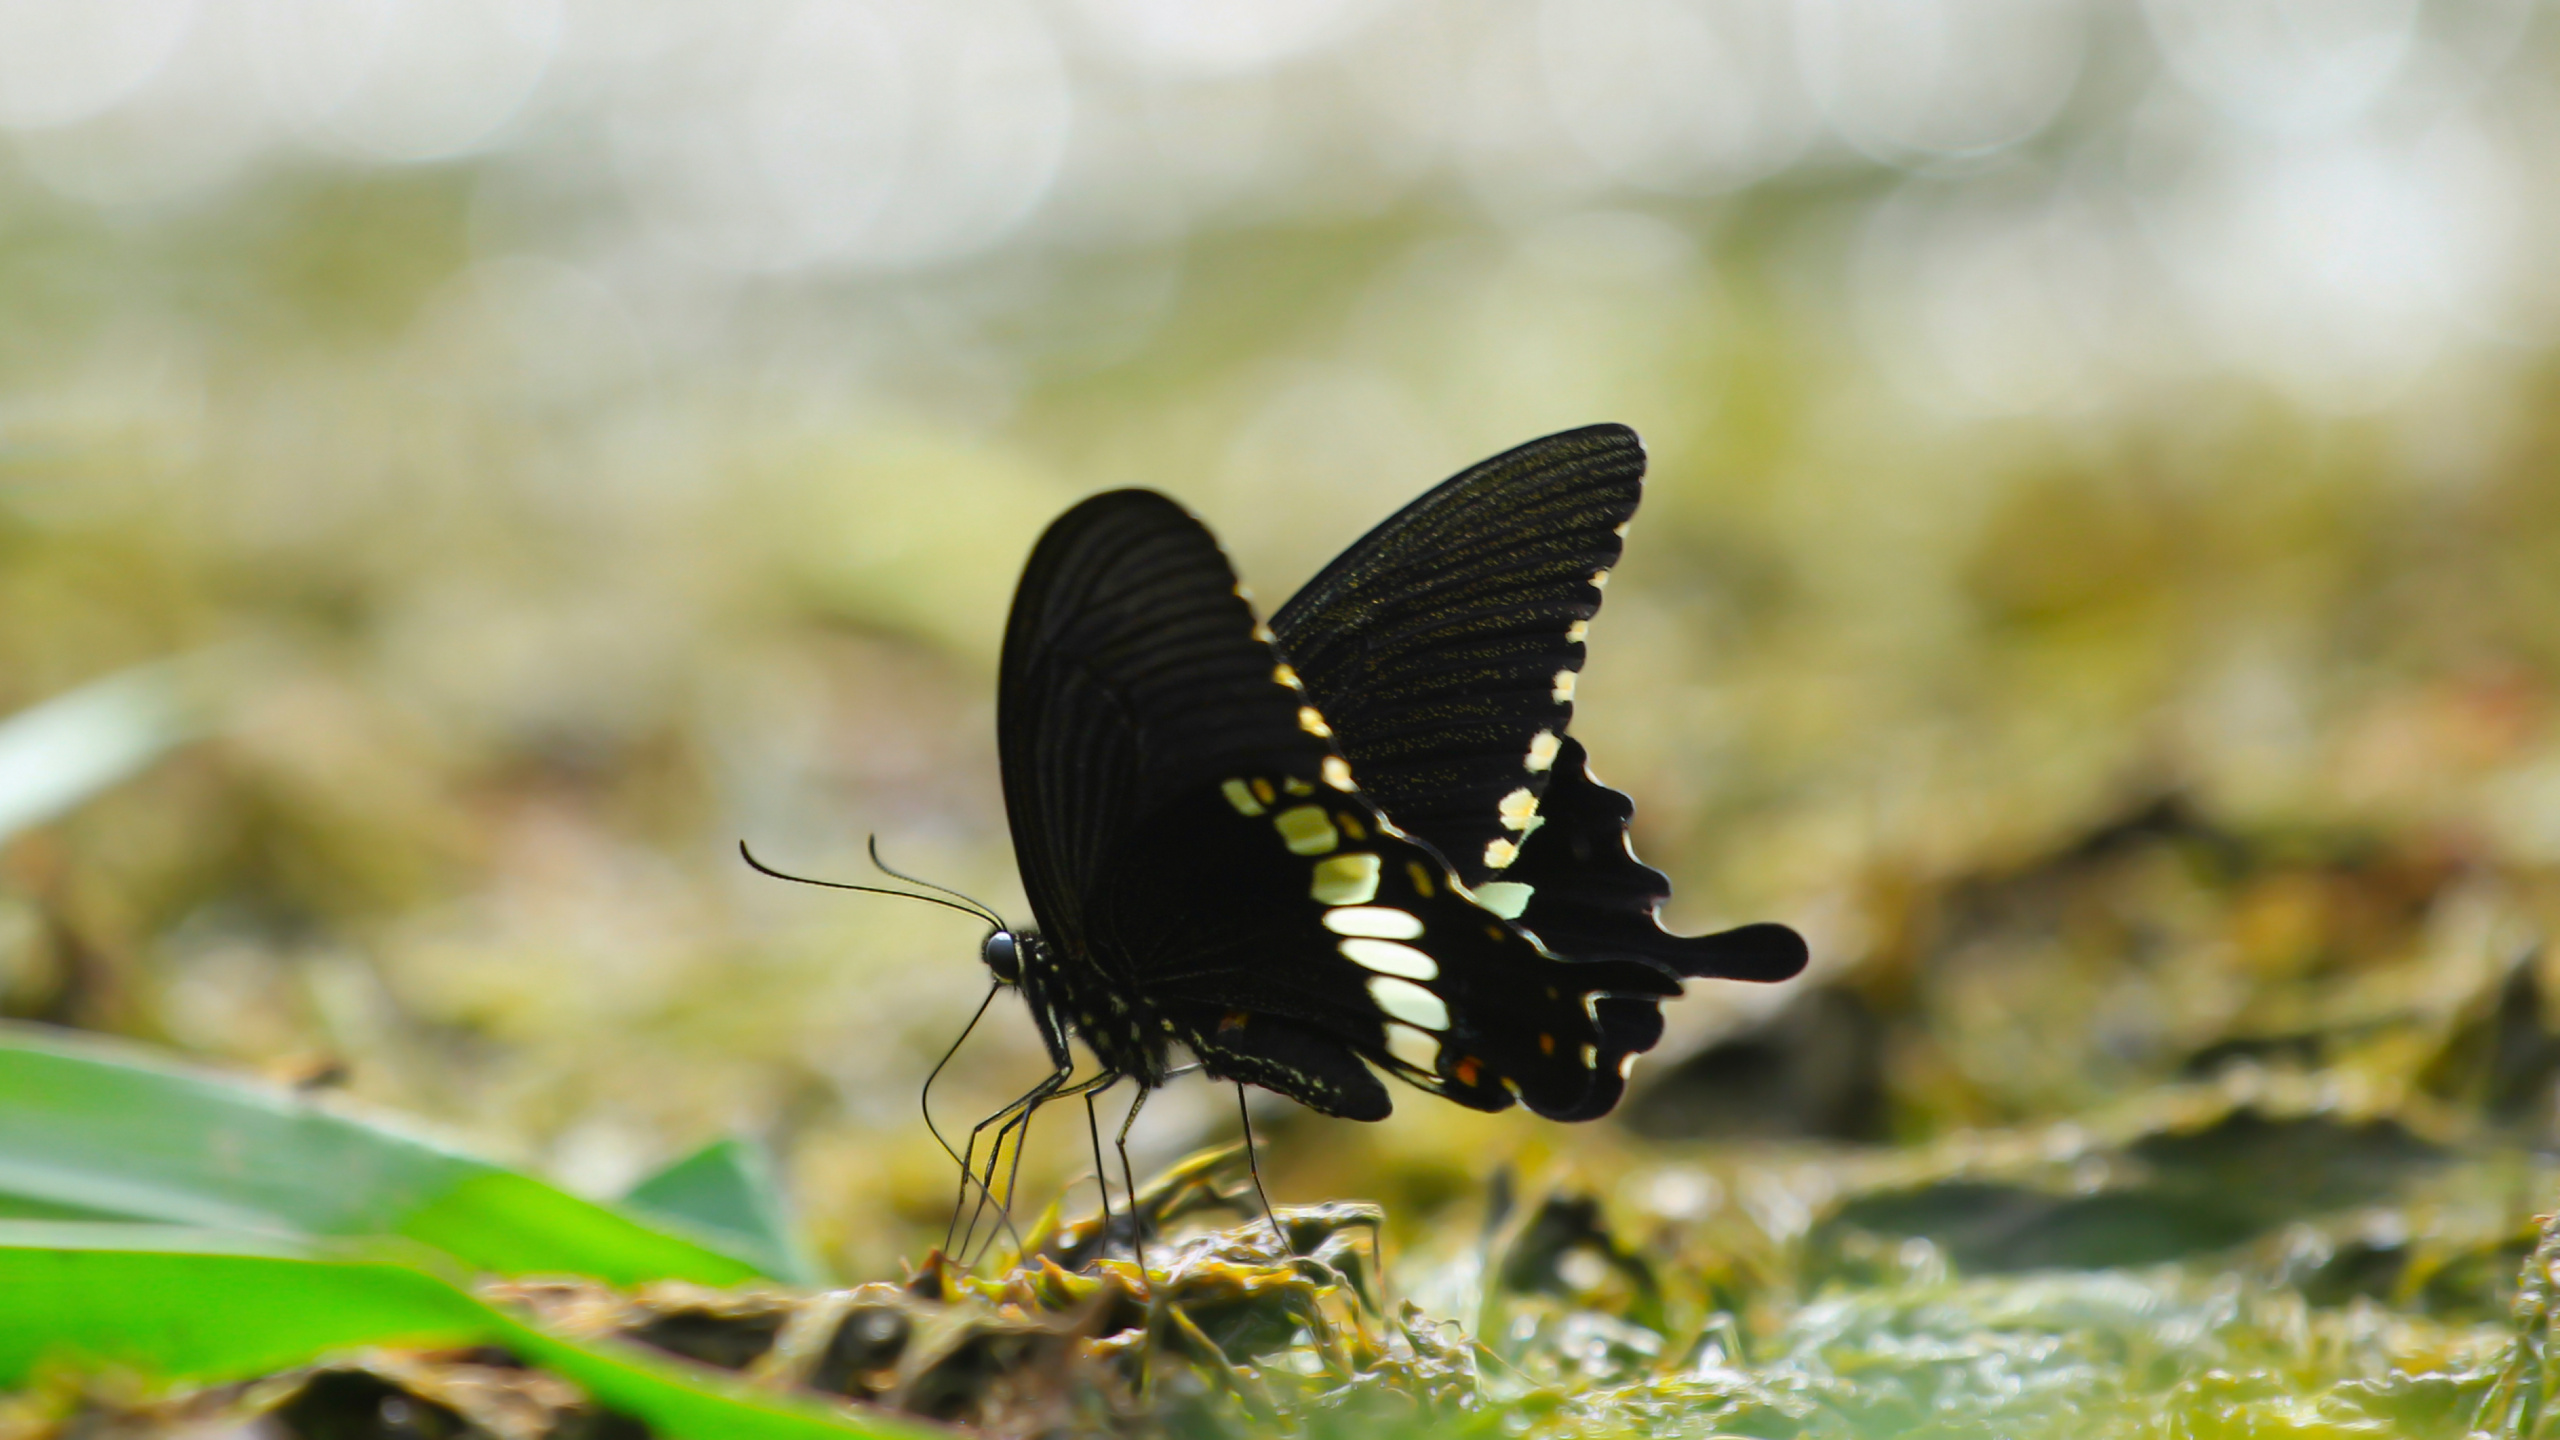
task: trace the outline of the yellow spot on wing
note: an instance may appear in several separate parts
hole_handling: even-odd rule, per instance
[[[1347,762],[1338,756],[1329,755],[1324,758],[1321,769],[1325,783],[1335,789],[1347,792],[1355,788],[1351,770]]]
[[[1310,898],[1329,906],[1364,906],[1376,897],[1381,863],[1379,855],[1371,853],[1346,853],[1321,860],[1315,866]]]
[[[1276,792],[1270,782],[1264,778],[1257,777],[1251,781],[1252,793],[1265,805],[1273,803],[1276,797]]]
[[[1568,625],[1565,638],[1570,643],[1580,643],[1586,640],[1588,632],[1588,621],[1577,620]]]
[[[1516,831],[1526,831],[1537,816],[1538,798],[1530,789],[1523,787],[1514,790],[1502,798],[1498,805],[1499,819],[1504,828]]]
[[[1337,813],[1336,818],[1337,823],[1344,833],[1355,840],[1365,840],[1367,836],[1366,829],[1357,815],[1348,810]]]
[[[1314,805],[1301,805],[1280,812],[1274,818],[1274,825],[1289,850],[1298,855],[1322,855],[1333,851],[1339,844],[1340,837],[1330,818],[1322,808]]]
[[[1314,793],[1314,788],[1311,783],[1296,777],[1287,777],[1282,783],[1282,788],[1286,793],[1296,796],[1304,796]]]
[[[1332,731],[1318,710],[1311,706],[1301,706],[1298,713],[1298,722],[1301,729],[1308,734],[1321,738],[1330,738]]]
[[[1605,589],[1609,579],[1609,573],[1605,568],[1594,572],[1591,578],[1590,583],[1594,589]]]
[[[1517,846],[1509,840],[1497,838],[1487,843],[1484,853],[1484,863],[1490,868],[1498,870],[1508,866],[1517,857]]]
[[[1551,769],[1561,744],[1558,738],[1551,730],[1542,730],[1532,737],[1523,768],[1532,773],[1543,773]]]
[[[1265,814],[1265,807],[1254,795],[1243,779],[1228,779],[1221,784],[1221,792],[1230,804],[1239,814],[1250,817]]]
[[[1554,676],[1552,696],[1555,703],[1562,704],[1569,703],[1574,697],[1577,680],[1575,672],[1571,670],[1559,670]]]
[[[1294,689],[1303,689],[1301,681],[1291,666],[1285,663],[1275,666],[1273,678],[1276,683]]]
[[[1266,644],[1276,643],[1276,637],[1267,624],[1257,621],[1253,628],[1253,635],[1255,639]]]
[[[1416,893],[1423,898],[1432,898],[1435,894],[1435,887],[1427,867],[1421,861],[1409,861],[1408,866],[1408,876]]]

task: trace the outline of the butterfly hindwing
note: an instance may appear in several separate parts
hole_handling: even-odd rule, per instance
[[[1802,939],[1787,926],[1763,923],[1696,937],[1668,934],[1655,915],[1672,890],[1666,876],[1636,858],[1628,841],[1633,802],[1591,775],[1583,746],[1569,735],[1562,740],[1541,810],[1542,822],[1503,879],[1528,891],[1520,921],[1556,951],[1577,957],[1641,959],[1684,977],[1708,977],[1767,982],[1792,978],[1808,959]]]
[[[1007,634],[998,706],[1006,797],[1022,873],[1043,930],[1042,974],[1023,977],[1035,1005],[1053,1005],[1107,1065],[1146,1076],[1160,1070],[1166,1040],[1187,1042],[1215,1073],[1257,1082],[1325,1112],[1375,1119],[1388,1100],[1362,1059],[1473,1107],[1498,1110],[1521,1098],[1543,1114],[1569,1113],[1586,1103],[1604,1042],[1598,1006],[1611,994],[1676,994],[1676,985],[1640,963],[1567,964],[1470,898],[1440,856],[1389,824],[1329,739],[1329,727],[1235,589],[1233,575],[1206,529],[1171,501],[1145,492],[1113,492],[1078,505],[1050,527],[1028,564]]]
[[[1606,424],[1546,437],[1461,472],[1365,535],[1280,610],[1272,624],[1371,792],[1404,827],[1444,850],[1471,883],[1563,957],[1639,959],[1673,976],[1776,980],[1795,975],[1806,961],[1803,941],[1783,925],[1760,925],[1698,938],[1668,934],[1654,916],[1671,891],[1665,876],[1636,860],[1627,840],[1632,801],[1590,776],[1582,747],[1566,732],[1585,633],[1640,499],[1645,456],[1632,430]],[[1617,1030],[1627,1054],[1650,1048],[1660,1029],[1651,1006],[1629,1001]]]
[[[1636,962],[1573,964],[1552,958],[1530,937],[1470,900],[1439,855],[1396,831],[1362,793],[1325,784],[1318,773],[1242,769],[1151,822],[1107,871],[1107,913],[1096,913],[1095,928],[1138,959],[1144,991],[1213,1072],[1263,1083],[1333,1114],[1340,1076],[1306,1061],[1310,1037],[1329,1037],[1372,1063],[1475,1109],[1497,1110],[1519,1101],[1544,1115],[1568,1113],[1584,1104],[1606,1045],[1595,1006],[1614,993],[1654,997],[1677,993],[1677,984]],[[1275,1084],[1268,1068],[1295,1065],[1318,1093],[1286,1074]]]

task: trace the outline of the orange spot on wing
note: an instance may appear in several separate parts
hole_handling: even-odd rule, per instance
[[[1538,1037],[1538,1041],[1542,1054],[1551,1056],[1554,1052],[1556,1042],[1551,1033],[1541,1032]]]
[[[1451,1070],[1452,1077],[1462,1086],[1475,1089],[1479,1084],[1480,1070],[1480,1062],[1472,1056],[1459,1059]]]
[[[1222,1017],[1217,1027],[1218,1033],[1224,1033],[1245,1028],[1250,1018],[1246,1012],[1238,1010],[1229,1012]]]

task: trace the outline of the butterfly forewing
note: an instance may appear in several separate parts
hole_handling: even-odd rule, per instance
[[[1019,584],[1002,654],[998,707],[1000,765],[1018,860],[1038,918],[1054,940],[1074,939],[1104,856],[1143,814],[1217,766],[1227,748],[1325,754],[1322,742],[1301,728],[1294,706],[1272,705],[1274,656],[1253,638],[1254,620],[1213,537],[1174,502],[1150,491],[1123,490],[1093,497],[1070,510],[1044,533]]]
[[[1350,547],[1275,614],[1272,625],[1369,792],[1405,829],[1442,851],[1470,884],[1497,876],[1533,823],[1558,738],[1564,734],[1584,653],[1582,640],[1639,499],[1645,456],[1632,430],[1605,424],[1544,438],[1474,466],[1419,498]]]

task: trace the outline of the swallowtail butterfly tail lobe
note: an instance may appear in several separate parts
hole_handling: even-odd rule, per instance
[[[1003,785],[1018,862],[1038,927],[991,936],[984,955],[998,980],[1018,986],[1060,1067],[1079,1036],[1108,1073],[1161,1086],[1178,1044],[1215,1077],[1263,1086],[1331,1116],[1376,1120],[1392,1109],[1380,1071],[1471,1108],[1590,1120],[1615,1107],[1632,1060],[1661,1037],[1660,1005],[1692,977],[1782,981],[1803,968],[1804,942],[1781,924],[1677,937],[1655,920],[1670,884],[1628,848],[1629,799],[1595,780],[1569,727],[1586,634],[1639,499],[1645,456],[1632,430],[1606,424],[1545,437],[1472,467],[1423,495],[1353,545],[1262,624],[1209,530],[1170,498],[1140,489],[1097,494],[1058,517],[1032,551],[1014,600],[1002,653],[997,721]]]

